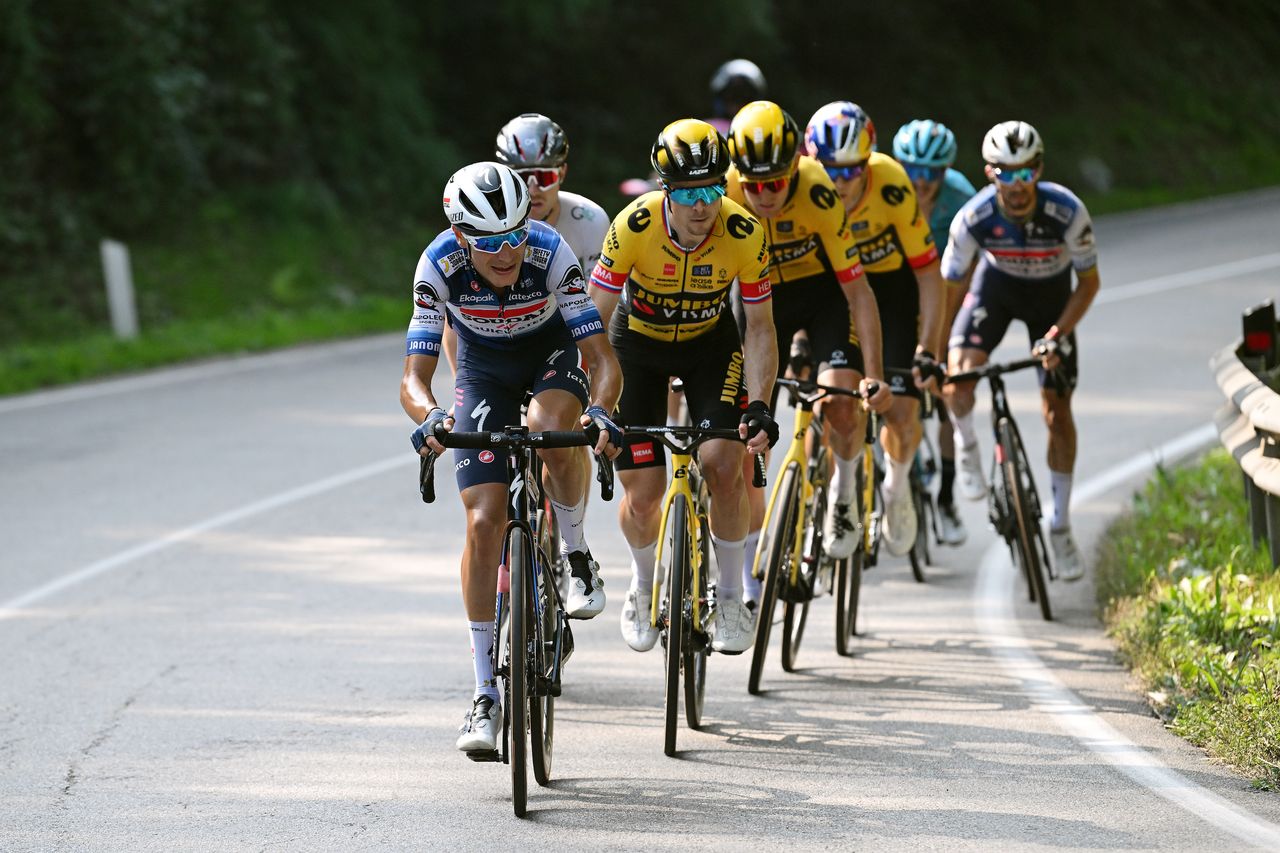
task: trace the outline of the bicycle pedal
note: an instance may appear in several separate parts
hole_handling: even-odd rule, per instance
[[[471,760],[475,762],[496,762],[500,761],[500,756],[498,750],[474,750],[465,752],[466,756]]]

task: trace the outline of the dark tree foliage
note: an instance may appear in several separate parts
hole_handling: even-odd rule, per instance
[[[1017,116],[1037,123],[1047,140],[1052,175],[1071,184],[1087,157],[1105,161],[1119,185],[1139,188],[1209,179],[1273,162],[1280,126],[1275,48],[1280,41],[1280,7],[1268,0],[1027,4],[801,2],[797,0],[713,0],[684,4],[562,0],[426,3],[407,0],[111,0],[5,0],[0,12],[0,271],[24,268],[73,246],[93,246],[100,236],[152,237],[218,197],[302,187],[322,204],[365,219],[437,221],[441,183],[460,164],[490,156],[496,128],[522,110],[546,111],[566,128],[572,145],[570,186],[616,209],[618,180],[646,173],[649,144],[666,121],[708,111],[707,79],[719,63],[734,56],[751,56],[766,70],[773,96],[802,121],[827,100],[848,98],[863,104],[878,124],[882,150],[899,122],[928,115],[949,122],[961,138],[961,168],[978,178],[977,143],[993,122]]]

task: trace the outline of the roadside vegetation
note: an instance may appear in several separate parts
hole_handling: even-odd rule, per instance
[[[1267,33],[1280,32],[1280,6],[1263,0],[1223,4],[1186,0],[1173,12],[1160,0],[1113,5],[1104,16],[1051,14],[1036,4],[1010,4],[992,19],[951,4],[861,4],[854,29],[810,24],[850,19],[847,4],[814,0],[710,0],[681,9],[679,31],[704,34],[680,62],[659,62],[670,23],[657,20],[650,5],[594,0],[503,1],[450,7],[447,26],[410,0],[318,5],[300,0],[126,0],[93,6],[70,0],[15,0],[0,11],[0,394],[193,357],[403,327],[409,315],[408,284],[421,249],[440,228],[442,183],[460,164],[491,156],[495,130],[519,111],[537,110],[557,118],[572,141],[566,189],[584,193],[614,213],[625,203],[618,182],[645,174],[650,143],[667,121],[711,111],[706,82],[720,62],[742,53],[762,65],[774,98],[803,123],[822,102],[853,98],[874,117],[882,151],[899,123],[928,115],[949,123],[960,140],[958,167],[980,185],[979,139],[994,122],[1018,116],[1035,124],[1047,140],[1046,177],[1072,187],[1097,214],[1280,183],[1280,111],[1273,109],[1278,77]],[[97,245],[108,236],[131,249],[142,339],[125,345],[111,341]],[[856,78],[831,72],[850,52],[860,56]]]
[[[1170,729],[1249,775],[1260,789],[1280,790],[1280,603],[1280,573],[1272,568],[1266,548],[1250,546],[1248,511],[1238,467],[1225,451],[1217,450],[1195,465],[1174,470],[1162,469],[1134,501],[1132,512],[1118,520],[1104,540],[1097,570],[1098,597],[1106,623],[1122,655],[1144,687],[1149,702]]]

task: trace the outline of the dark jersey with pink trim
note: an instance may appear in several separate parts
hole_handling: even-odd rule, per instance
[[[1041,181],[1036,186],[1036,208],[1030,219],[1024,222],[1013,222],[1000,211],[993,184],[980,191],[959,210],[951,224],[950,241],[943,256],[942,274],[951,281],[962,280],[980,251],[987,264],[1015,278],[1039,280],[1053,278],[1073,266],[1079,274],[1096,267],[1097,255],[1091,219],[1083,202],[1070,191],[1055,183]]]
[[[589,294],[574,251],[551,226],[532,220],[517,282],[500,293],[482,280],[470,262],[467,250],[458,244],[452,230],[445,230],[432,241],[420,258],[414,282],[414,312],[407,332],[406,355],[438,355],[446,313],[459,338],[469,344],[480,344],[493,348],[512,348],[519,341],[561,323],[567,328],[575,341],[605,331]]]

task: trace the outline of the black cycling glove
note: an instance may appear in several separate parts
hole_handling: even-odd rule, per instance
[[[618,448],[622,448],[624,439],[623,432],[610,417],[608,413],[602,406],[592,405],[587,408],[584,413],[600,431],[607,433],[609,443]]]
[[[941,382],[945,379],[945,371],[932,353],[926,350],[921,350],[913,356],[912,367],[919,370],[922,381],[927,381],[931,376]]]
[[[411,433],[411,441],[416,451],[421,451],[429,437],[439,437],[446,432],[443,425],[450,415],[438,406],[429,411],[424,422]]]
[[[765,401],[757,400],[749,403],[739,422],[748,426],[747,436],[748,440],[755,436],[759,431],[764,431],[768,437],[769,448],[774,446],[779,438],[779,426],[773,418]]]

